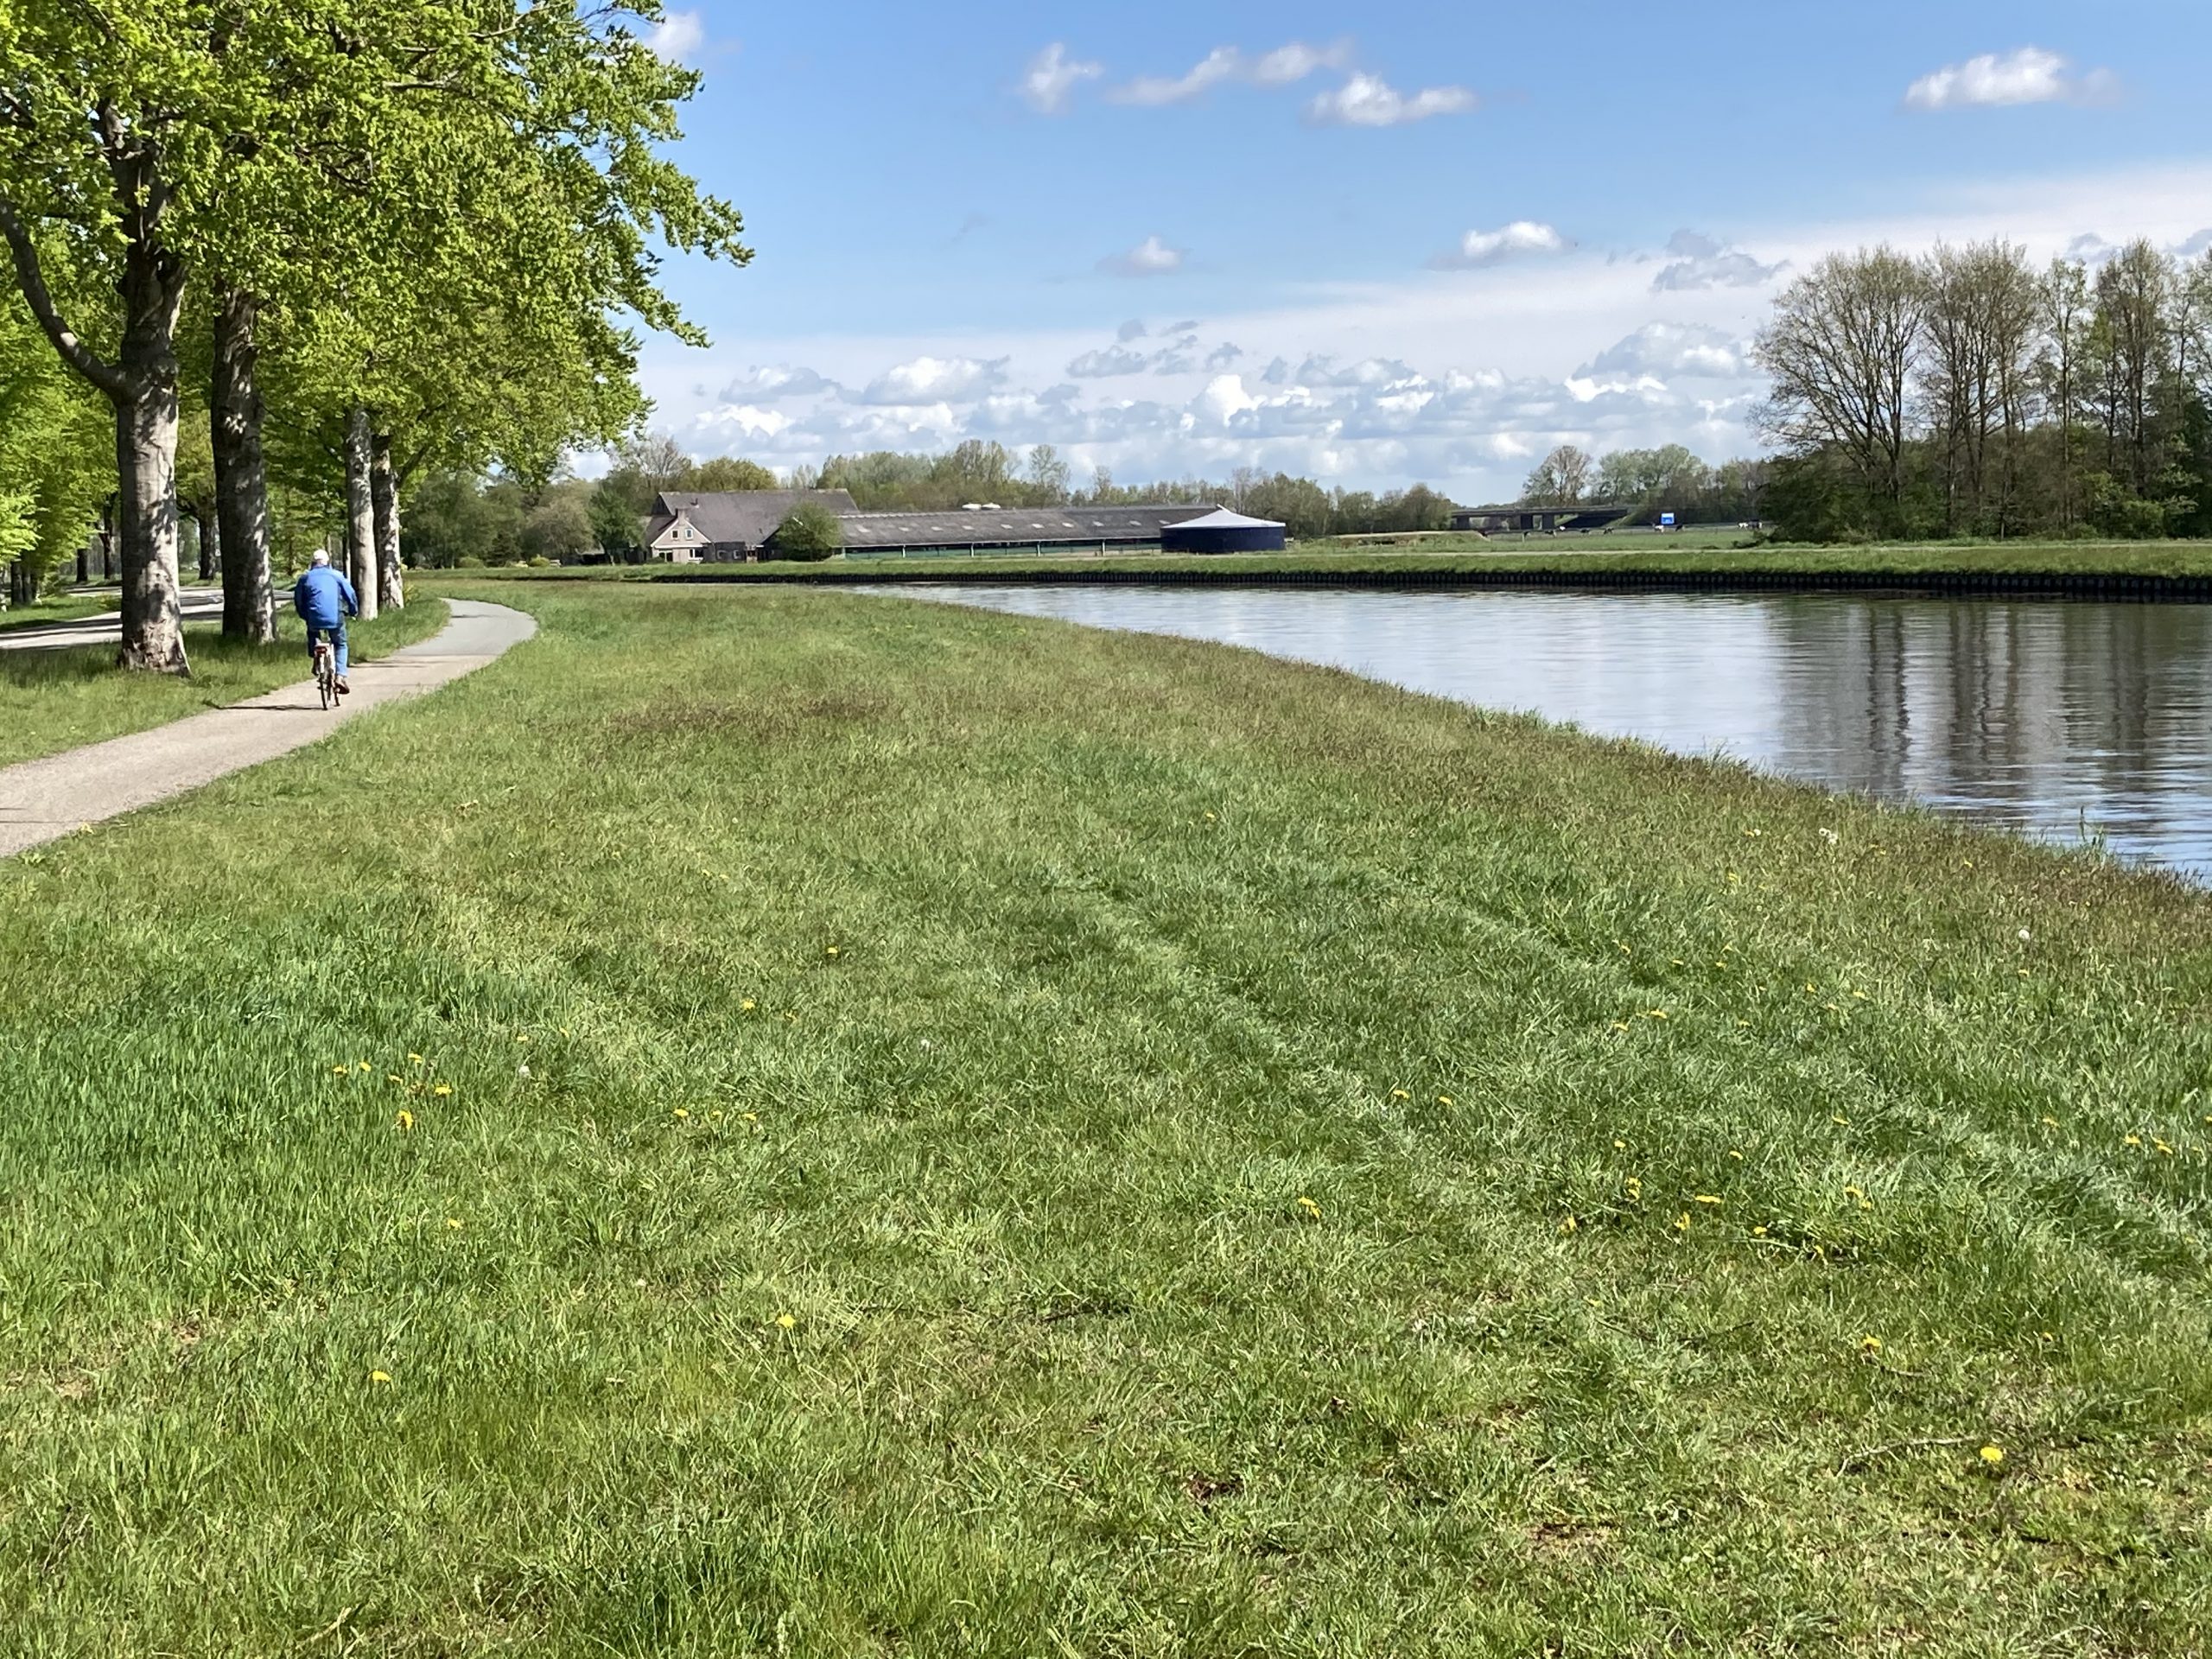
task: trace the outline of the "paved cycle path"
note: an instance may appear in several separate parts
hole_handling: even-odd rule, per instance
[[[351,694],[335,711],[322,710],[312,678],[238,703],[104,742],[0,769],[0,856],[12,855],[98,822],[179,795],[209,782],[315,742],[364,710],[426,694],[495,659],[536,632],[535,620],[510,607],[479,601],[451,600],[448,625],[434,637],[350,670]]]
[[[0,630],[0,651],[63,649],[93,645],[120,645],[122,614],[118,611],[33,627],[25,626]],[[188,585],[180,590],[181,617],[188,623],[220,619],[224,608],[221,589]]]

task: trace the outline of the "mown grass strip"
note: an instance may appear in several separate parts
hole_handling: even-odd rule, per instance
[[[0,766],[141,730],[250,697],[308,677],[304,628],[295,615],[279,619],[279,640],[258,648],[223,639],[212,625],[186,630],[193,675],[188,679],[118,671],[113,644],[0,652]],[[367,661],[433,635],[444,626],[448,610],[441,599],[426,596],[402,610],[385,613],[372,622],[350,624],[349,645],[354,660]]]
[[[354,721],[319,748],[0,870],[0,1630],[20,1649],[276,1652],[317,1636],[382,1652],[1456,1655],[1474,1652],[2196,1652],[2212,1630],[2202,1491],[2212,1465],[2210,899],[2172,880],[1221,648],[834,593],[502,586],[544,624],[537,641],[432,699]]]

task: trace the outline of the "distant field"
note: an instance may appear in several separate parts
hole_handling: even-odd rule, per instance
[[[1472,580],[1555,572],[1582,581],[1593,575],[1787,578],[1872,575],[1910,582],[1967,575],[2212,576],[2212,543],[1905,543],[1861,547],[1741,546],[1649,538],[1593,537],[1507,543],[1473,537],[1425,540],[1416,546],[1344,546],[1331,543],[1299,543],[1284,553],[1200,556],[1149,553],[929,558],[637,568],[633,574],[650,579],[684,582],[886,582],[1065,575],[1075,580],[1101,574],[1270,577],[1286,575],[1433,578],[1463,573]]]

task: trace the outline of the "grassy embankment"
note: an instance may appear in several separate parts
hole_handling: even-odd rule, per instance
[[[1854,547],[1717,544],[1709,539],[1676,542],[1647,536],[1488,542],[1473,537],[1421,540],[1395,545],[1302,543],[1280,554],[1193,556],[1151,553],[838,559],[817,564],[777,562],[752,565],[652,567],[645,574],[672,580],[803,581],[988,579],[993,575],[1201,573],[1216,578],[1294,574],[1357,577],[1467,575],[1471,580],[1529,572],[1567,574],[1580,581],[1603,575],[1765,575],[1816,577],[1841,574],[1880,575],[1905,582],[1966,574],[2212,576],[2212,543],[2047,543],[1884,544]]]
[[[503,587],[545,631],[480,675],[176,804],[0,867],[0,1649],[5,1652],[1081,1655],[1600,1653],[2175,1655],[2212,1641],[2212,1302],[2207,1300],[2212,899],[2165,880],[1220,648],[841,594],[613,587]]]
[[[304,628],[296,615],[280,614],[278,642],[268,647],[251,647],[224,641],[213,624],[188,626],[188,651],[194,672],[188,679],[121,673],[114,668],[114,645],[0,652],[0,766],[143,729],[251,697],[307,678]],[[426,595],[403,609],[348,627],[352,658],[364,662],[428,637],[444,626],[448,610],[442,600]]]

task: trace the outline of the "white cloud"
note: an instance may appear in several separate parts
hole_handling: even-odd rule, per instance
[[[1020,95],[1037,113],[1051,115],[1065,111],[1077,85],[1102,77],[1105,72],[1102,64],[1070,59],[1065,43],[1056,41],[1038,54],[1029,63],[1019,87]]]
[[[667,12],[645,39],[645,45],[656,54],[671,62],[688,62],[705,43],[705,29],[700,12],[678,10]]]
[[[1764,265],[1750,255],[1696,231],[1685,229],[1675,232],[1664,251],[1671,261],[1656,276],[1651,285],[1656,292],[1686,292],[1715,289],[1758,287],[1771,280],[1785,268],[1786,262]]]
[[[769,402],[837,391],[836,387],[812,368],[785,365],[756,365],[727,385],[721,395],[723,402]]]
[[[1349,41],[1341,41],[1319,48],[1295,41],[1263,55],[1252,67],[1251,79],[1259,85],[1274,87],[1293,85],[1324,69],[1343,68],[1351,60],[1351,46]]]
[[[1459,86],[1428,87],[1408,97],[1400,93],[1378,76],[1362,72],[1352,74],[1343,87],[1317,98],[1307,106],[1306,119],[1313,124],[1382,128],[1405,124],[1446,114],[1465,113],[1476,108],[1478,101],[1472,91]]]
[[[870,404],[912,407],[972,402],[1002,385],[1006,382],[1008,358],[984,360],[966,357],[939,358],[925,355],[894,366],[869,384],[859,400]]]
[[[1627,377],[1630,381],[1648,376],[1665,379],[1675,378],[1737,378],[1748,373],[1745,345],[1720,328],[1655,321],[1604,351],[1580,371],[1580,378]]]
[[[1349,41],[1318,48],[1301,41],[1292,41],[1249,60],[1235,47],[1217,48],[1179,77],[1142,76],[1114,91],[1115,101],[1139,106],[1157,107],[1190,101],[1224,82],[1238,81],[1275,89],[1296,84],[1324,68],[1342,67],[1350,59]]]
[[[1116,101],[1142,106],[1158,106],[1187,101],[1198,96],[1217,84],[1237,77],[1244,64],[1241,54],[1235,48],[1219,48],[1180,77],[1142,77],[1120,88],[1112,94]]]
[[[1132,340],[1146,337],[1147,331],[1143,321],[1131,318],[1122,324],[1117,333],[1117,340],[1124,345]]]
[[[1099,262],[1099,269],[1113,274],[1134,277],[1153,276],[1171,274],[1182,269],[1187,251],[1166,245],[1156,233],[1125,253],[1109,257]]]
[[[1124,344],[1082,353],[1066,364],[1065,372],[1072,378],[1110,378],[1140,374],[1146,372],[1153,360],[1147,353],[1130,349]]]
[[[1519,257],[1558,255],[1571,251],[1576,245],[1551,225],[1522,219],[1490,232],[1467,231],[1458,247],[1438,254],[1429,263],[1436,269],[1477,269]]]
[[[1911,84],[1904,97],[1906,108],[1922,111],[2053,103],[2104,101],[2118,92],[2117,79],[2107,69],[2076,76],[2066,57],[2031,45],[2006,54],[1986,54],[1939,69]]]
[[[791,416],[776,410],[766,410],[749,405],[725,404],[695,416],[691,429],[702,437],[729,442],[775,439],[794,424]]]

